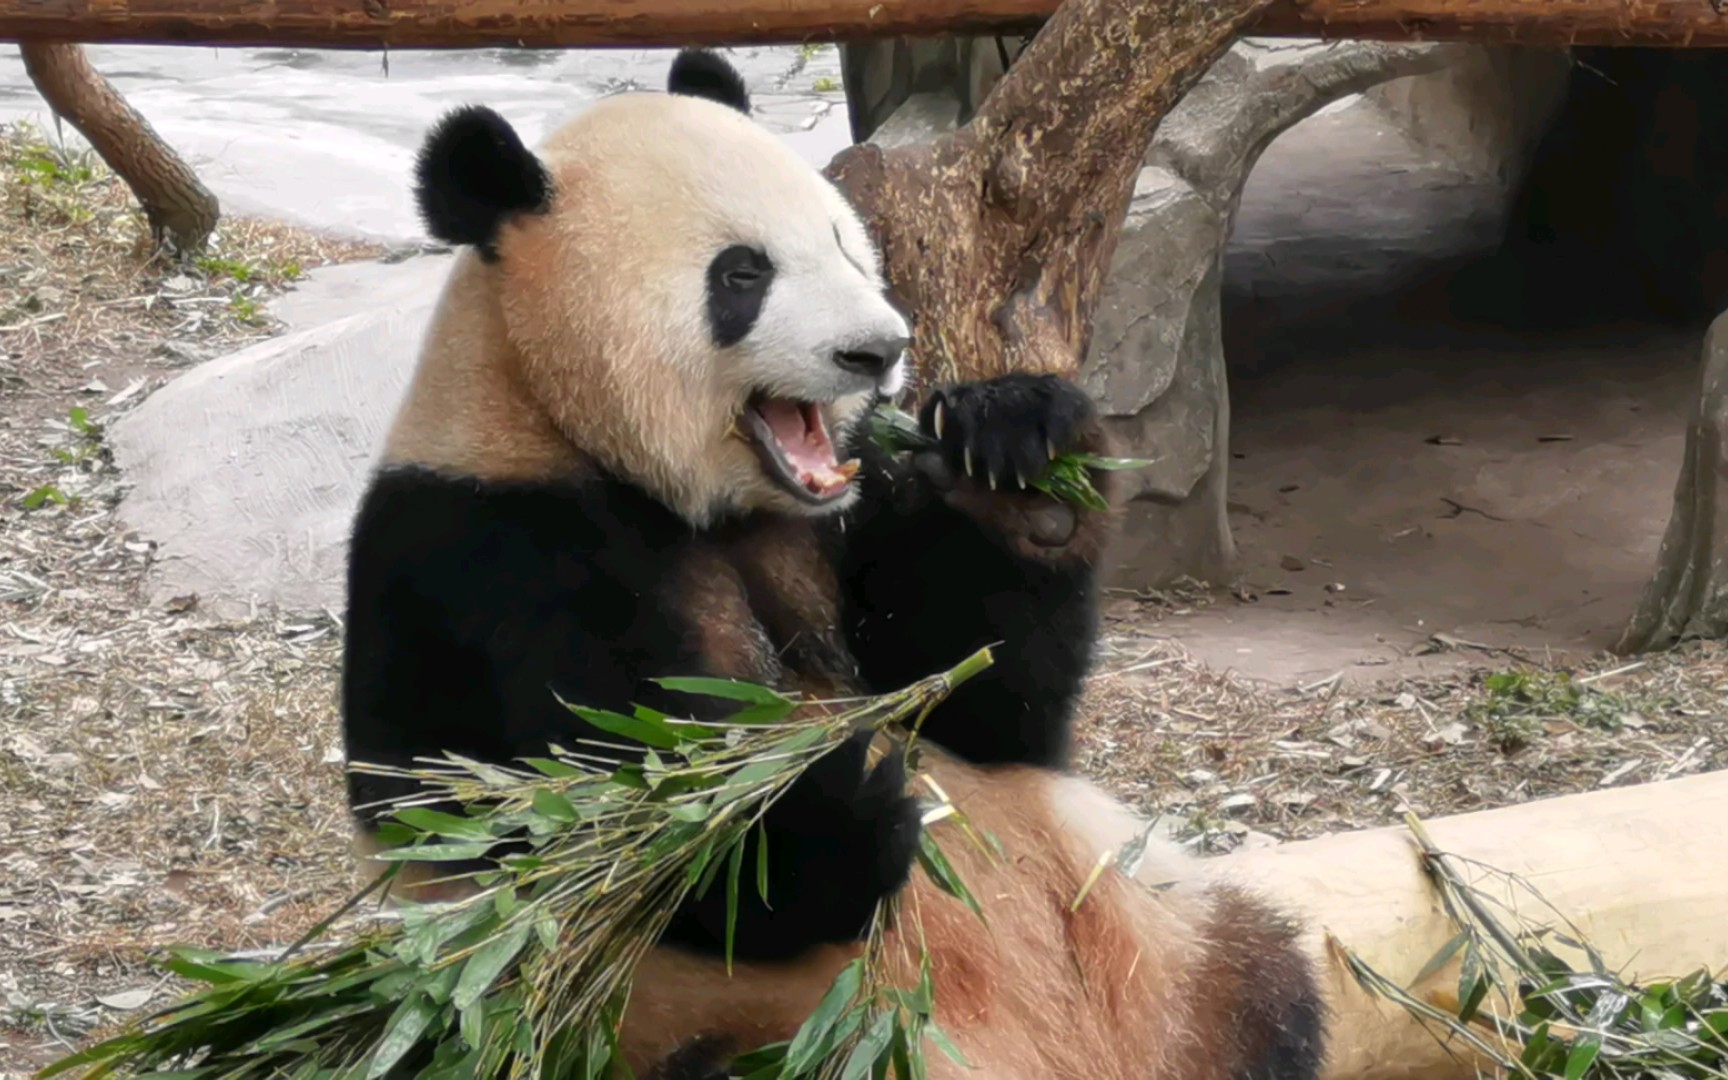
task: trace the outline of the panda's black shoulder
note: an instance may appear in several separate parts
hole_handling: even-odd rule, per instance
[[[483,587],[507,579],[542,590],[555,582],[533,580],[551,564],[592,563],[596,573],[633,578],[657,572],[689,533],[676,516],[636,487],[600,475],[564,483],[501,481],[453,474],[415,463],[389,465],[373,474],[356,514],[351,542],[351,575],[367,568],[389,568],[393,576],[441,578],[459,569],[461,578]]]

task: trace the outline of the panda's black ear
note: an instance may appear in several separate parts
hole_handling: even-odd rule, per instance
[[[416,165],[416,196],[421,216],[430,234],[448,244],[473,246],[487,262],[497,258],[494,242],[503,223],[513,215],[543,211],[550,206],[552,187],[550,176],[536,155],[526,147],[512,126],[496,112],[483,106],[467,106],[446,114],[432,129],[421,148]]]
[[[667,89],[672,94],[698,97],[717,102],[749,115],[752,107],[744,79],[721,55],[706,49],[689,48],[681,51],[674,60],[668,78]]]

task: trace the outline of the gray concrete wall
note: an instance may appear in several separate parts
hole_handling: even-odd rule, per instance
[[[1394,80],[1369,90],[1363,97],[1382,111],[1416,143],[1447,157],[1465,171],[1496,177],[1509,192],[1522,178],[1535,147],[1557,113],[1565,92],[1571,62],[1565,49],[1487,46],[1470,50],[1449,67],[1436,72]]]

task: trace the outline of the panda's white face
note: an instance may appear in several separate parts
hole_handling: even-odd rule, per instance
[[[906,322],[885,300],[875,256],[850,210],[836,197],[797,215],[771,220],[731,219],[737,240],[714,254],[706,273],[706,305],[716,369],[726,374],[734,401],[742,407],[737,434],[754,447],[765,477],[794,500],[789,509],[817,512],[834,509],[848,499],[855,465],[840,460],[835,448],[877,394],[892,396],[904,385],[903,355],[909,331]]]
[[[840,448],[878,398],[901,390],[909,323],[886,299],[878,258],[859,219],[831,184],[780,141],[736,110],[697,97],[631,93],[602,101],[549,139],[540,153],[554,190],[547,212],[522,216],[501,228],[497,246],[504,314],[534,395],[577,447],[651,490],[695,524],[729,511],[760,510],[802,515],[831,513],[853,502],[855,466]]]

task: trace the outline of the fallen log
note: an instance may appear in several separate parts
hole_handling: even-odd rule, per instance
[[[213,0],[0,0],[0,40],[33,39],[108,43],[423,49],[617,47],[784,44],[950,34],[1028,32],[1054,13],[1060,0],[554,0],[530,5],[514,0],[367,0],[347,5],[328,0],[279,0],[266,4]],[[1728,17],[1706,0],[1338,0],[1276,0],[1249,31],[1258,35],[1413,41],[1451,40],[1549,45],[1589,44],[1718,47],[1728,45]]]
[[[1608,967],[1637,983],[1728,967],[1728,863],[1692,823],[1719,821],[1728,813],[1728,770],[1680,779],[1555,798],[1423,823],[1443,852],[1525,880],[1600,951]],[[1476,1062],[1458,1042],[1443,1044],[1399,1005],[1368,993],[1347,970],[1337,949],[1348,949],[1394,983],[1455,1013],[1459,971],[1457,957],[1415,986],[1412,981],[1458,932],[1421,867],[1415,837],[1403,826],[1334,835],[1227,856],[1210,863],[1213,872],[1290,904],[1311,922],[1305,944],[1321,969],[1333,1019],[1326,1080],[1474,1080]],[[1492,896],[1512,900],[1512,892],[1499,882],[1479,881]],[[1517,905],[1540,923],[1546,913],[1534,910],[1526,893]]]

